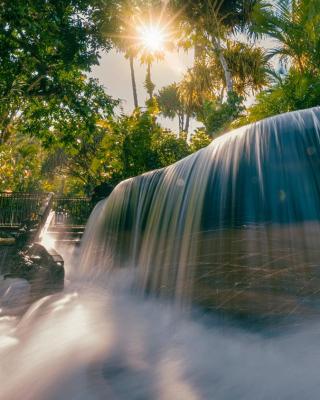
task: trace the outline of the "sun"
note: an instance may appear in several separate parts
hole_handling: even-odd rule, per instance
[[[148,25],[144,25],[139,28],[139,37],[142,45],[145,49],[146,50],[151,53],[155,53],[164,51],[165,43],[166,39],[164,30],[160,27],[158,26]]]

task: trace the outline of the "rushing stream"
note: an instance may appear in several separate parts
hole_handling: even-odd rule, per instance
[[[4,400],[102,399],[113,400],[151,400],[318,399],[320,390],[319,369],[320,322],[318,317],[320,285],[320,109],[312,109],[272,118],[222,136],[205,149],[169,167],[121,183],[107,200],[99,203],[90,218],[80,250],[61,249],[66,263],[66,283],[64,292],[42,298],[24,311],[28,298],[29,285],[23,280],[0,280],[0,398]]]

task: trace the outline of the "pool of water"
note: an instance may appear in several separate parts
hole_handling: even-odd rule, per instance
[[[25,311],[28,297],[28,284],[22,280],[0,281],[1,300],[0,333],[0,399],[52,400],[77,399],[148,400],[271,399],[318,399],[320,358],[318,350],[320,338],[320,324],[314,319],[298,325],[274,326],[276,334],[266,334],[266,330],[246,329],[244,324],[238,324],[205,314],[197,309],[189,315],[178,309],[170,302],[140,296],[135,293],[132,284],[134,277],[129,269],[116,271],[104,281],[89,283],[83,279],[76,280],[77,258],[69,249],[64,249],[67,269],[66,289],[61,293],[45,297],[33,304]]]

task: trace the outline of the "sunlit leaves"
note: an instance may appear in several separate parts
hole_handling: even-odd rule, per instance
[[[276,56],[285,67],[273,73],[274,82],[272,87],[258,95],[256,103],[250,108],[246,121],[251,122],[272,115],[288,111],[316,106],[320,105],[320,0],[299,0],[295,1],[281,0],[272,8],[264,7],[260,12],[260,24],[255,27],[257,31],[273,39],[274,46],[269,53],[270,58]]]
[[[83,75],[84,71],[89,71],[92,65],[98,62],[100,48],[110,48],[110,43],[102,35],[101,29],[107,14],[107,7],[103,0],[79,0],[75,1],[63,0],[58,1],[4,0],[0,9],[0,143],[8,139],[10,135],[8,127],[13,124],[17,128],[32,116],[39,118],[34,125],[42,123],[42,131],[49,127],[43,119],[54,101],[56,109],[59,102],[61,108],[70,109],[70,101],[76,114],[80,108],[88,114],[84,104],[85,100],[79,91],[73,93],[69,86],[77,86],[79,80],[84,79]],[[37,134],[37,130],[33,130],[31,134]]]

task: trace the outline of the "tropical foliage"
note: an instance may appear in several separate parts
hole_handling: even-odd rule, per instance
[[[94,187],[104,182],[114,185],[123,179],[154,169],[164,167],[209,144],[212,139],[233,127],[283,112],[320,105],[320,0],[233,0],[162,1],[158,0],[22,0],[3,0],[0,9],[0,190],[47,191],[80,194],[91,193]],[[92,67],[98,64],[100,55],[114,47],[129,60],[134,108],[133,113],[125,114],[119,109],[120,101],[112,97],[91,74]],[[186,51],[193,55],[193,65],[186,70],[181,80],[160,88],[154,80],[152,67],[155,61],[163,60],[170,50]],[[146,72],[144,85],[147,93],[145,104],[137,90],[135,61],[143,64]],[[162,117],[178,121],[175,133],[161,127]],[[147,41],[142,36],[152,33],[155,27],[160,30],[161,46],[156,46],[156,36]],[[190,122],[195,120],[197,129],[192,132]]]
[[[49,1],[19,0],[13,1],[5,0],[1,3],[0,14],[0,139],[2,143],[8,139],[13,128],[24,129],[25,122],[44,114],[46,118],[55,119],[57,108],[61,107],[71,113],[81,114],[87,106],[83,107],[82,90],[86,83],[85,72],[90,70],[91,65],[98,63],[99,51],[110,48],[110,41],[103,39],[102,34],[110,6],[102,0],[93,2],[89,0],[70,1],[70,0]],[[32,130],[33,134],[37,134],[37,130]]]
[[[269,116],[284,112],[316,106],[320,105],[320,0],[300,0],[296,1],[282,0],[272,8],[265,4],[256,11],[256,18],[255,29],[258,34],[262,34],[272,40],[273,45],[269,55],[278,61],[278,67],[273,73],[273,84],[257,96],[256,104],[250,108],[248,115],[244,122],[251,122]]]
[[[44,159],[44,153],[38,140],[22,136],[11,135],[7,142],[0,145],[0,191],[37,191],[45,189],[45,183],[42,176],[42,163]]]

